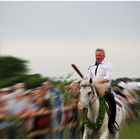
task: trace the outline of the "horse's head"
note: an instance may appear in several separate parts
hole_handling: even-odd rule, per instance
[[[80,93],[79,97],[81,105],[85,108],[86,108],[92,103],[96,100],[97,96],[96,92],[94,88],[91,83],[91,80],[90,82],[84,79],[82,79],[80,83],[80,86],[79,95]]]

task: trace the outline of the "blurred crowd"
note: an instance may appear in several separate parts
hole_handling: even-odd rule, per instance
[[[16,138],[16,136],[14,136],[8,135],[8,131],[5,130],[9,127],[10,129],[11,123],[13,121],[9,121],[11,116],[16,116],[22,120],[22,125],[24,125],[27,132],[32,132],[36,130],[42,130],[48,127],[49,127],[54,130],[50,132],[49,133],[33,136],[30,138],[66,138],[65,133],[63,128],[62,130],[59,126],[63,125],[64,126],[69,122],[73,122],[69,130],[69,137],[72,138],[78,138],[78,135],[76,134],[78,130],[78,111],[77,107],[78,99],[78,83],[74,82],[65,86],[64,88],[67,98],[72,99],[68,102],[64,101],[64,94],[60,92],[60,90],[54,85],[47,81],[44,81],[41,86],[35,89],[27,90],[26,91],[26,87],[25,83],[18,83],[13,86],[6,88],[0,89],[0,130],[1,138]]]
[[[113,88],[113,92],[114,96],[120,99],[124,105],[124,106],[126,110],[126,123],[129,124],[133,119],[138,118],[139,118],[140,106],[140,83],[136,82],[131,82],[119,81],[119,82],[115,84]]]
[[[64,86],[64,90],[65,94],[55,85],[52,84],[48,81],[44,81],[41,86],[34,89],[26,90],[26,86],[25,83],[18,83],[10,87],[0,89],[0,138],[39,138],[44,139],[48,138],[63,139],[63,138],[78,139],[80,138],[80,130],[79,126],[80,122],[80,113],[78,107],[79,83],[75,82],[68,84]],[[139,114],[140,108],[139,104],[140,102],[140,98],[139,93],[140,89],[138,85],[137,86],[128,82],[120,81],[113,86],[113,92],[114,96],[120,99],[123,103],[127,112],[127,124],[132,118],[132,116],[139,118]],[[39,130],[43,130],[47,128],[51,128],[47,130],[42,133],[25,137],[25,135],[32,134],[30,133]],[[23,136],[17,137],[17,133],[14,133],[14,131],[20,130],[21,125],[24,129],[17,132],[22,133],[25,129],[27,133]],[[18,118],[20,121],[14,125],[14,122],[11,118],[15,115],[14,119]],[[69,129],[66,129],[69,123],[71,123]]]

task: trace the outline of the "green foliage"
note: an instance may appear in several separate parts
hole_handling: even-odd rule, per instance
[[[43,81],[47,79],[40,76],[42,75],[38,74],[32,74],[30,75],[26,73],[28,72],[27,63],[29,61],[23,60],[21,59],[16,57],[10,56],[0,56],[0,88],[11,86],[17,83],[21,82],[25,82],[27,89],[32,88],[36,88],[34,87],[40,86]]]
[[[101,128],[101,126],[102,126],[105,115],[105,109],[106,111],[105,106],[106,106],[105,103],[104,98],[100,97],[99,99],[100,105],[99,109],[99,113],[96,123],[91,123],[91,122],[88,118],[86,113],[84,111],[83,116],[83,121],[85,125],[86,123],[86,126],[93,129],[94,131],[94,132]]]
[[[0,81],[0,88],[2,88],[14,85],[16,83],[23,82],[25,77],[24,75],[19,75],[21,76],[17,76],[5,79]]]
[[[25,82],[27,90],[28,89],[35,88],[41,86],[42,82],[43,82],[47,79],[46,78],[42,78],[40,74],[34,74],[30,75],[26,75],[24,82]]]
[[[12,78],[16,76],[22,75],[26,73],[28,71],[26,63],[28,62],[25,60],[23,60],[19,58],[11,56],[0,56],[0,79],[3,80],[10,78]]]
[[[24,82],[26,84],[26,88],[28,89],[35,88],[41,85],[41,83],[47,79],[47,78],[40,77],[42,76],[39,74],[32,74],[30,75],[22,75],[10,78],[0,81],[0,88],[2,88],[6,87],[11,86],[17,83]]]

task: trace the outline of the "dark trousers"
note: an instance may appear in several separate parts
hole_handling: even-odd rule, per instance
[[[115,121],[116,111],[116,102],[114,98],[114,95],[111,93],[107,93],[104,97],[104,98],[107,103],[109,107],[109,121],[108,125],[109,131],[111,128],[113,124],[114,126]]]

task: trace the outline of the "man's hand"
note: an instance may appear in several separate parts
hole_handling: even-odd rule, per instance
[[[106,79],[102,79],[102,81],[101,79],[99,84],[101,84],[109,82],[110,81]]]

